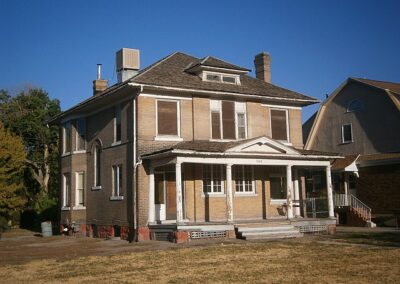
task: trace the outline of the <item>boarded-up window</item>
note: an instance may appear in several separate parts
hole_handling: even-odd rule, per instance
[[[224,101],[222,101],[222,114],[223,134],[223,139],[235,139],[235,106],[234,102]]]
[[[177,136],[178,134],[178,104],[177,102],[169,101],[157,101],[157,109],[158,121],[157,119],[158,127],[158,135],[172,135]]]
[[[271,124],[272,138],[275,139],[279,140],[288,141],[287,128],[287,114],[286,110],[271,110]]]
[[[212,139],[221,139],[221,132],[220,117],[220,113],[218,112],[213,112],[211,113],[212,127]]]

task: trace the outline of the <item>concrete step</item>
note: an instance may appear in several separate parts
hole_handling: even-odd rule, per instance
[[[303,234],[298,232],[294,232],[296,233],[282,234],[284,233],[276,234],[265,234],[251,235],[247,235],[243,237],[246,240],[257,240],[274,239],[293,238],[303,237]]]
[[[271,232],[278,231],[291,230],[295,229],[293,225],[279,225],[281,226],[256,227],[241,227],[237,228],[237,231],[241,233],[252,232]]]
[[[276,235],[283,234],[281,235],[288,234],[294,234],[299,233],[299,230],[293,229],[291,230],[283,230],[259,231],[241,232],[242,236],[260,235],[268,235],[268,234],[272,235]]]

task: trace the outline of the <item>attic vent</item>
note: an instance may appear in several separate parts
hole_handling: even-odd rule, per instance
[[[140,69],[140,51],[137,49],[123,48],[117,52],[116,55],[116,68],[118,80],[119,83],[125,81],[129,79],[137,74],[139,69]]]

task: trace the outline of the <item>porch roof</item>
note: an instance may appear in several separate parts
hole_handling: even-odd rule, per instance
[[[328,160],[342,158],[339,154],[335,153],[324,152],[309,150],[298,149],[267,137],[262,136],[260,137],[237,141],[225,141],[227,142],[203,140],[187,141],[181,142],[163,149],[146,153],[141,155],[141,159],[151,159],[159,157],[164,157],[168,155],[174,155],[195,156],[204,155],[217,157],[221,156],[228,157],[233,157],[237,156],[244,157],[254,157],[290,159],[319,160]]]

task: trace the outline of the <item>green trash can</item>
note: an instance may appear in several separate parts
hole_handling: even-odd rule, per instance
[[[52,225],[51,221],[46,221],[41,223],[42,237],[51,237],[53,235],[52,232]]]

